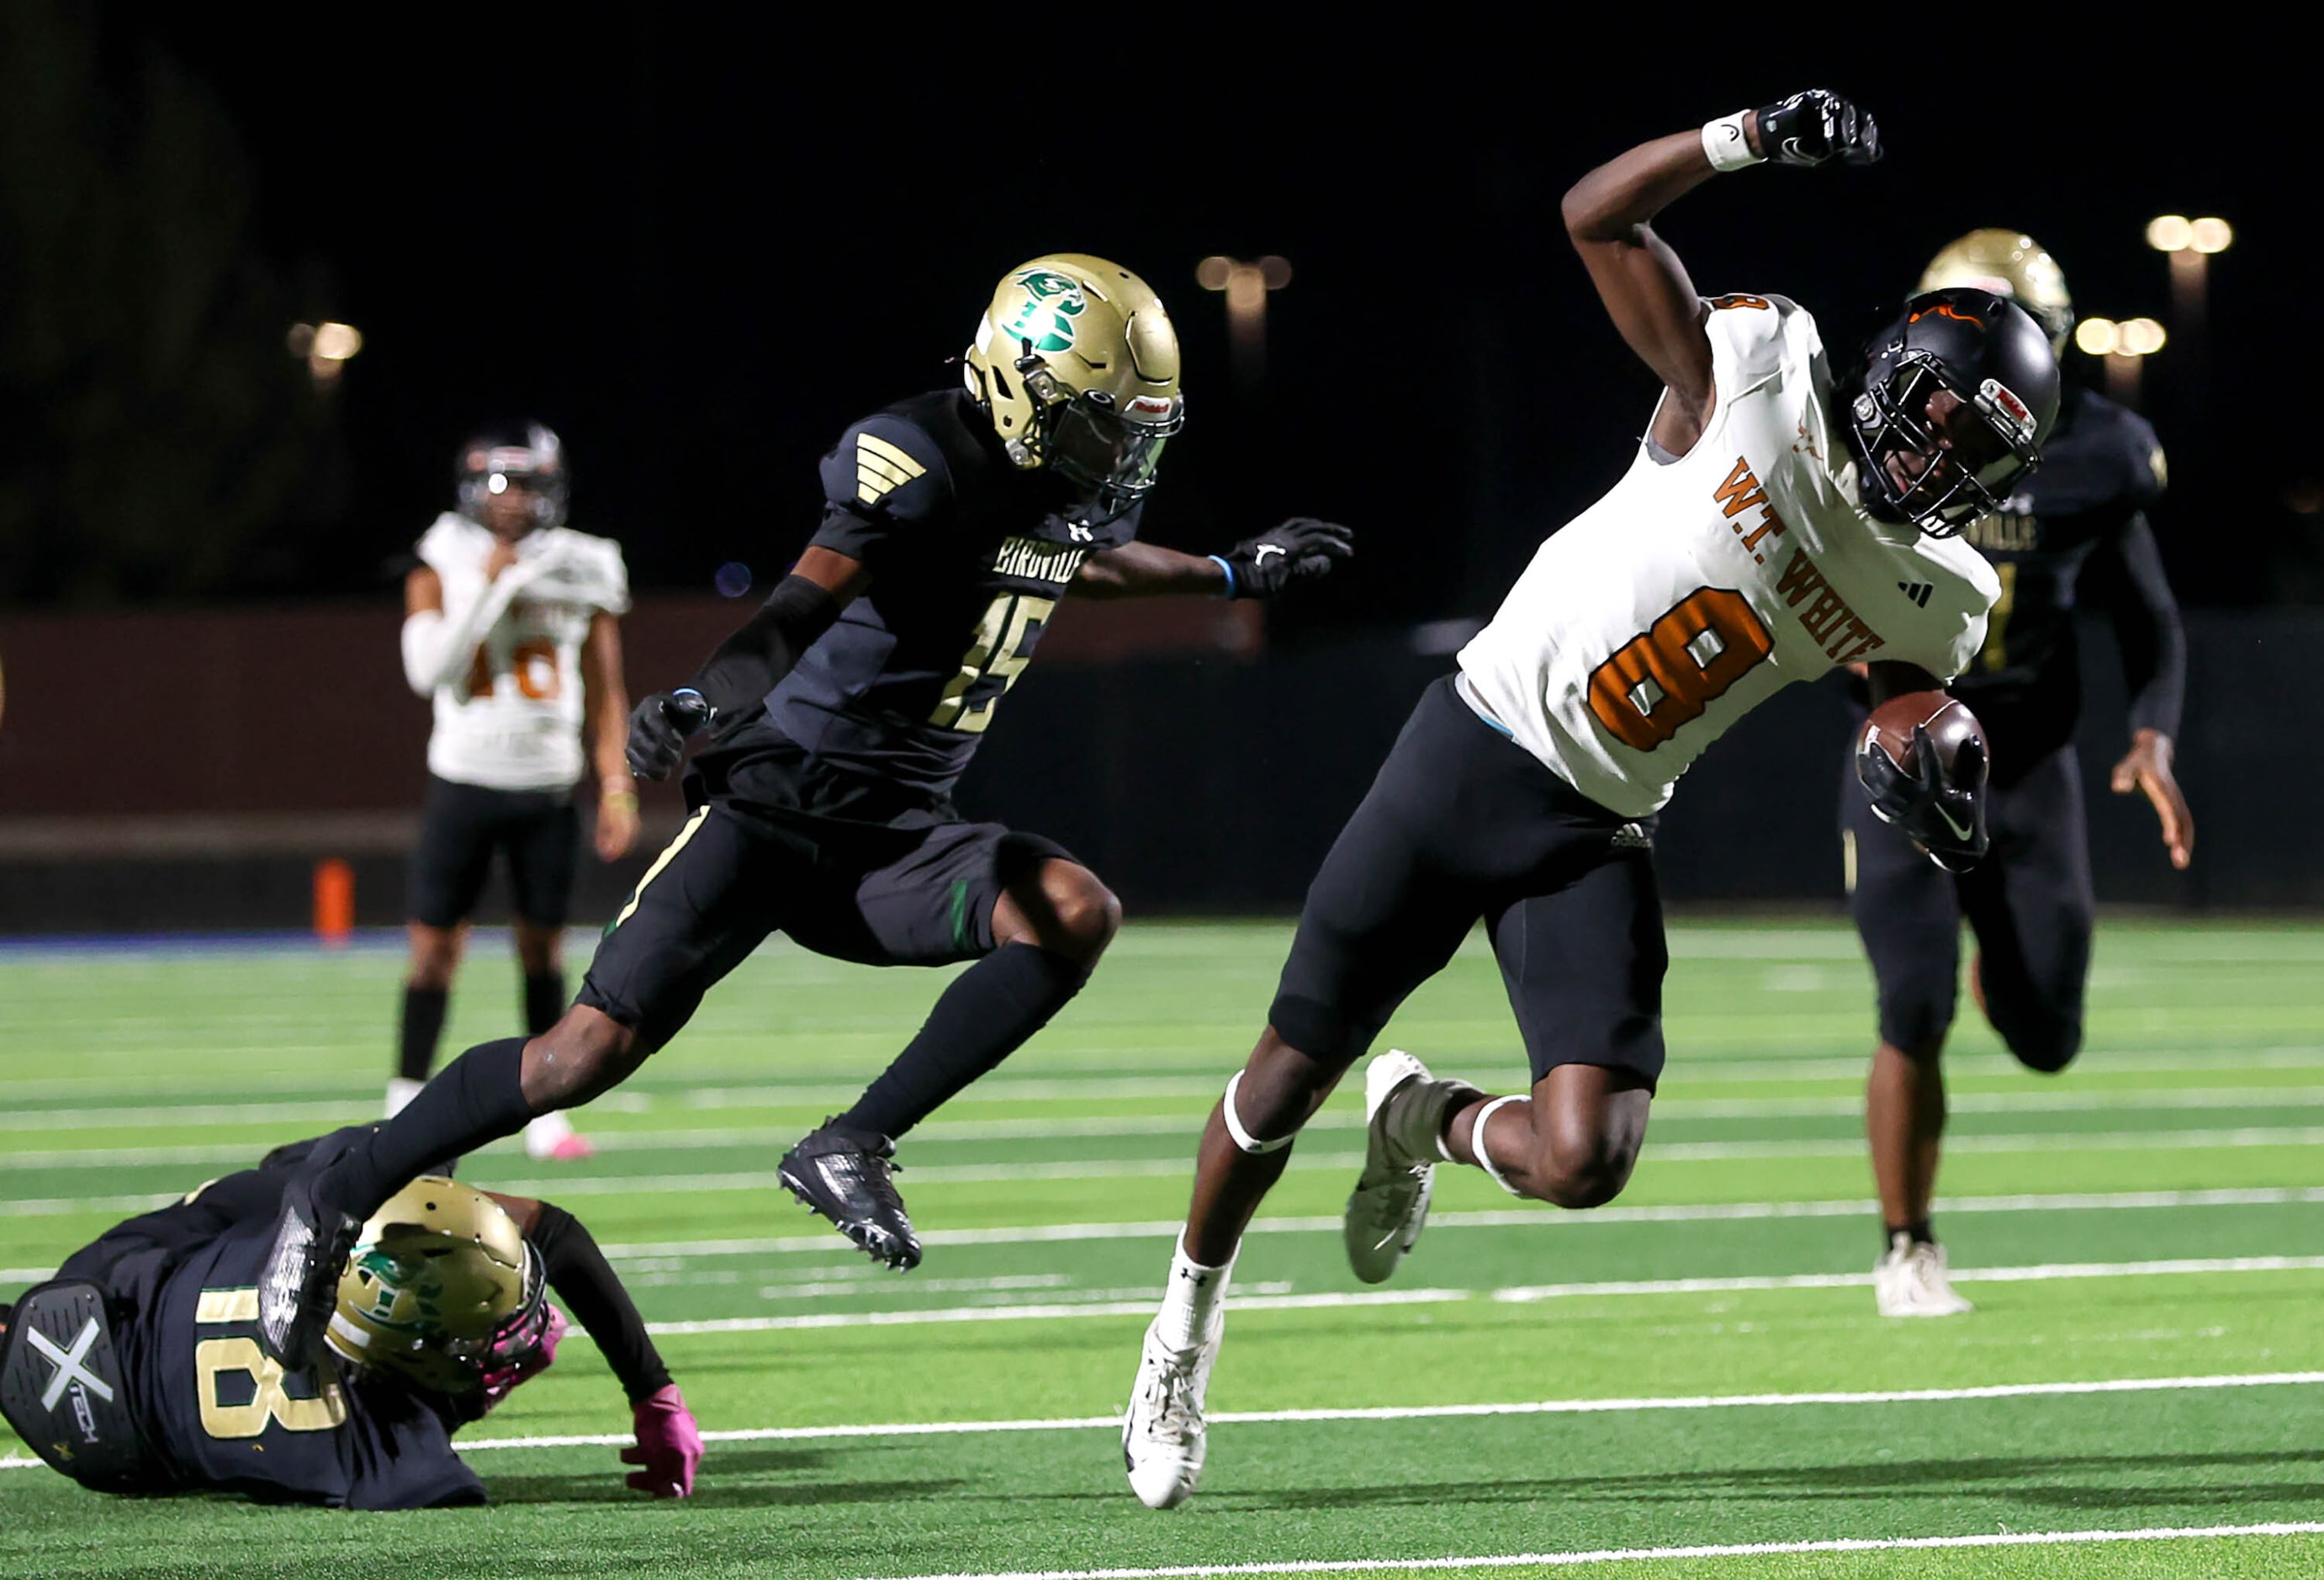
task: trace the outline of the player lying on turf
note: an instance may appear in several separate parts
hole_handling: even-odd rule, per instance
[[[351,1132],[277,1149],[256,1168],[210,1182],[175,1205],[125,1221],[68,1259],[53,1278],[0,1310],[0,1411],[51,1466],[96,1490],[140,1495],[224,1491],[269,1501],[375,1510],[484,1503],[486,1487],[456,1455],[451,1437],[552,1362],[567,1319],[547,1298],[552,1289],[584,1324],[632,1402],[636,1445],[622,1451],[630,1485],[662,1497],[687,1496],[703,1448],[696,1426],[628,1296],[585,1226],[552,1204],[487,1194],[439,1177],[423,1177],[397,1190],[364,1226],[337,1280],[326,1354],[311,1365],[288,1370],[263,1355],[255,1339],[261,1263],[271,1246],[284,1199]]]
[[[644,776],[665,777],[706,723],[712,734],[687,781],[693,816],[650,868],[600,944],[575,1006],[544,1036],[482,1044],[448,1067],[393,1123],[348,1152],[290,1201],[266,1279],[260,1331],[271,1354],[295,1361],[318,1336],[339,1246],[401,1176],[513,1132],[537,1114],[586,1102],[619,1083],[683,1027],[708,989],[777,929],[825,956],[876,965],[976,964],[950,983],[916,1038],[853,1106],[803,1139],[779,1165],[789,1191],[890,1268],[915,1266],[921,1251],[890,1173],[894,1140],[1030,1038],[1078,992],[1119,926],[1119,904],[1093,873],[1055,843],[959,816],[951,792],[1061,597],[1191,595],[1265,597],[1326,571],[1350,550],[1346,528],[1296,519],[1212,558],[1134,541],[1163,446],[1183,421],[1177,342],[1159,299],[1139,278],[1102,259],[1060,254],[1013,269],[998,286],[965,359],[965,387],[918,395],[854,424],[823,463],[824,522],[794,569],[684,689],[649,697],[633,714],[630,762]]]
[[[1982,647],[1952,689],[1977,715],[1994,745],[1987,802],[1992,850],[1973,872],[1955,876],[1932,868],[1844,787],[1841,816],[1853,914],[1878,981],[1878,1042],[1868,1086],[1867,1126],[1884,1221],[1884,1252],[1876,1269],[1877,1307],[1884,1316],[1942,1316],[1971,1309],[1953,1290],[1930,1216],[1947,1107],[1939,1060],[1957,1003],[1960,923],[1966,916],[1978,939],[1971,989],[2007,1048],[2028,1068],[2054,1074],[2075,1058],[2081,1039],[2094,908],[2080,781],[2073,746],[2081,688],[2074,614],[2078,602],[2105,608],[2118,639],[2130,697],[2131,747],[2110,775],[2118,794],[2142,790],[2154,805],[2172,864],[2190,862],[2194,824],[2172,768],[2185,676],[2185,646],[2175,604],[2144,513],[2163,494],[2166,468],[2153,430],[2144,419],[2079,384],[2066,386],[2055,428],[2043,439],[2042,469],[1968,524],[1963,539],[1992,562],[2002,586]],[[2015,230],[1984,229],[1959,237],[1929,264],[1920,288],[1977,287],[2011,297],[2036,319],[2061,356],[2075,319],[2062,272],[2046,251]]]
[[[1531,1094],[1492,1096],[1390,1051],[1367,1070],[1368,1160],[1345,1213],[1346,1248],[1359,1278],[1385,1280],[1420,1233],[1437,1163],[1477,1165],[1510,1193],[1581,1209],[1609,1202],[1628,1180],[1665,1055],[1659,1011],[1666,950],[1653,867],[1652,821],[1686,765],[1748,709],[1785,684],[1868,659],[1878,696],[1932,691],[1978,651],[1997,582],[1983,559],[1951,534],[2031,467],[2058,398],[2055,360],[2031,319],[1989,291],[1955,291],[1915,298],[1836,388],[1812,319],[1781,296],[1702,296],[1649,221],[1717,171],[1757,162],[1869,164],[1880,152],[1872,118],[1820,90],[1641,145],[1584,177],[1563,199],[1568,230],[1622,337],[1666,386],[1630,470],[1606,497],[1548,539],[1453,675],[1430,687],[1311,887],[1265,1031],[1210,1118],[1163,1307],[1147,1335],[1122,1435],[1131,1486],[1149,1506],[1171,1506],[1194,1492],[1204,1455],[1204,1391],[1222,1336],[1224,1293],[1240,1236],[1297,1134],[1408,993],[1443,966],[1478,919],[1485,921],[1533,1067]],[[1941,859],[1967,864],[1982,850],[1976,753],[1878,781],[1885,812]]]

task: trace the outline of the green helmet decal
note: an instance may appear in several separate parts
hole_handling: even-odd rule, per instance
[[[1019,275],[1016,282],[1027,292],[1028,300],[1002,328],[1012,337],[1029,342],[1034,351],[1047,353],[1068,350],[1074,343],[1075,327],[1073,321],[1085,311],[1088,304],[1079,282],[1065,274],[1035,268]]]

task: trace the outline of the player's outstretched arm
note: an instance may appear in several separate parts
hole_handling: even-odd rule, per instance
[[[1681,260],[1652,229],[1651,222],[1665,208],[1715,174],[1774,159],[1783,163],[1870,162],[1880,156],[1873,119],[1827,91],[1811,90],[1768,107],[1716,119],[1697,132],[1675,134],[1643,143],[1590,171],[1565,194],[1561,209],[1568,232],[1619,333],[1671,393],[1656,417],[1654,438],[1674,455],[1689,451],[1709,420],[1715,398],[1711,344],[1702,326],[1704,308]]]
[[[2173,767],[2185,683],[2186,649],[2182,622],[2144,512],[2134,513],[2110,545],[2111,553],[2095,558],[2085,576],[2085,585],[2107,609],[2116,634],[2129,692],[2132,746],[2110,772],[2110,787],[2116,794],[2144,793],[2156,810],[2163,841],[2175,869],[2185,870],[2191,863],[2195,824]]]
[[[824,547],[810,547],[752,617],[724,642],[685,688],[646,697],[631,714],[626,749],[628,765],[636,776],[659,781],[674,771],[690,736],[718,716],[755,705],[790,670],[799,657],[872,583],[863,562]]]
[[[662,1498],[689,1496],[704,1450],[698,1427],[647,1332],[643,1318],[585,1224],[552,1203],[494,1195],[539,1252],[549,1288],[563,1300],[596,1344],[632,1403],[636,1443],[621,1453],[622,1462],[643,1467],[628,1474],[627,1484]]]
[[[1294,518],[1234,546],[1226,555],[1194,556],[1148,544],[1132,543],[1091,554],[1075,577],[1074,590],[1078,595],[1099,599],[1182,595],[1265,599],[1277,595],[1295,581],[1319,578],[1352,554],[1352,533],[1343,525],[1310,518]]]

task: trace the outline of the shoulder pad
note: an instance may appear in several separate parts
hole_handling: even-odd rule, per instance
[[[1821,352],[1812,319],[1786,297],[1770,294],[1731,293],[1705,299],[1704,329],[1713,349],[1715,380],[1723,393],[1737,394],[1781,372],[1795,341],[1804,333],[1804,347],[1810,356]]]
[[[951,498],[951,473],[937,440],[918,425],[893,411],[879,413],[851,427],[820,465],[826,503],[861,513],[878,513],[906,520],[925,519]]]
[[[415,554],[421,563],[440,572],[463,568],[480,557],[474,553],[469,535],[483,530],[454,512],[442,512],[416,544]]]

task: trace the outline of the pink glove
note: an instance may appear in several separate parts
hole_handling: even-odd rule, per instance
[[[699,1429],[677,1385],[672,1383],[633,1407],[635,1444],[619,1454],[622,1462],[646,1467],[626,1476],[626,1485],[662,1498],[682,1498],[691,1494],[696,1469],[704,1455],[704,1444]]]
[[[496,1344],[483,1379],[483,1412],[488,1412],[503,1401],[514,1388],[552,1365],[558,1344],[570,1326],[562,1312],[551,1303],[541,1307],[545,1315],[538,1335],[503,1335]]]

